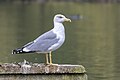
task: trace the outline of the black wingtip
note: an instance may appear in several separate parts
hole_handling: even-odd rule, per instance
[[[19,48],[21,49],[16,49],[12,50],[12,54],[16,54],[29,53],[35,53],[37,51],[32,51],[26,52],[22,50],[24,49]]]
[[[12,49],[12,54],[16,54],[23,53],[23,50],[21,49],[14,49],[13,51]]]
[[[12,50],[12,54],[15,54],[19,53],[17,50]]]

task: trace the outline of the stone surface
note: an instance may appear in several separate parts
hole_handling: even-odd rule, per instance
[[[52,74],[57,73],[59,74],[62,73],[60,74],[65,73],[85,73],[86,72],[84,67],[81,65],[75,65],[65,64],[53,65],[49,65],[34,63],[35,64],[29,63],[3,63],[5,64],[0,64],[0,74],[45,74],[52,73],[50,74],[54,73]]]
[[[85,69],[82,65],[78,65],[64,64],[47,65],[40,63],[42,64],[35,63],[31,63],[24,60],[24,62],[18,63],[6,63],[0,64],[0,80],[87,80],[87,77]]]

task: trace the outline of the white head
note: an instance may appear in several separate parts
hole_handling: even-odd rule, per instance
[[[67,18],[63,15],[62,14],[58,14],[54,16],[54,22],[62,23],[66,21],[72,22],[71,21],[71,20]]]

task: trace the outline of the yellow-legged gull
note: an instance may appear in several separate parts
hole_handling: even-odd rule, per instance
[[[66,21],[72,22],[71,21],[71,20],[67,18],[63,15],[62,14],[59,14],[55,15],[53,20],[54,24],[54,28],[38,37],[38,38],[31,42],[30,42],[22,47],[23,48],[19,48],[12,51],[12,54],[28,53],[45,53],[46,55],[46,64],[52,64],[51,53],[53,51],[57,49],[64,43],[65,39],[65,31],[64,27],[62,23]]]

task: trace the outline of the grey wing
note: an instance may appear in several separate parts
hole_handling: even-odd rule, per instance
[[[37,38],[38,39],[34,40],[34,42],[29,45],[29,42],[27,47],[26,45],[26,47],[27,49],[33,51],[45,52],[50,51],[48,49],[53,45],[57,43],[59,41],[59,37],[57,40],[57,35],[56,34],[51,31],[53,30],[49,31],[46,33],[45,33]]]
[[[52,30],[51,30],[47,32],[38,37],[38,38],[34,40],[35,42],[40,40],[49,39],[54,39],[56,36],[55,32],[54,34]]]
[[[51,39],[56,37],[56,35],[51,34],[52,30],[49,31],[43,34],[33,41],[30,42],[23,46],[23,48],[28,47],[28,46],[33,44],[33,43],[38,41],[42,39],[45,40],[43,39],[47,39],[51,38]],[[47,35],[47,36],[46,37],[46,35]]]

